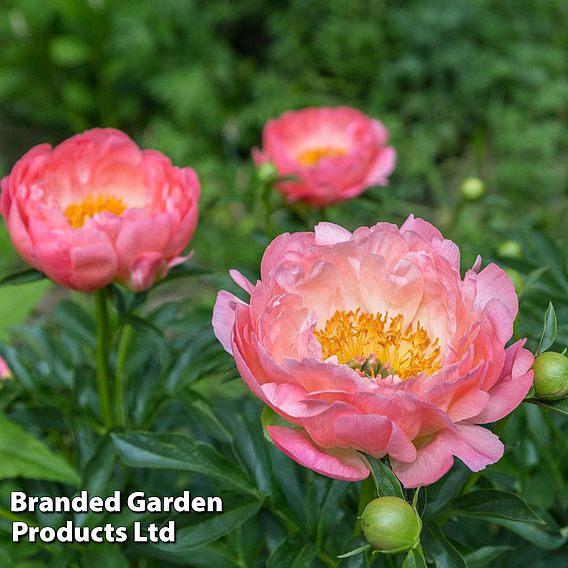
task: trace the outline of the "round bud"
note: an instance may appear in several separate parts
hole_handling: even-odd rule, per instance
[[[407,551],[413,548],[419,543],[422,523],[418,513],[404,500],[400,498],[387,496],[378,498],[370,502],[363,512],[361,519],[361,528],[366,539],[378,551],[386,553],[397,553]]]
[[[261,164],[257,167],[257,172],[258,178],[262,183],[269,184],[274,182],[278,177],[278,171],[275,165],[271,162],[268,161]]]
[[[497,254],[502,258],[509,258],[518,259],[522,258],[523,254],[523,249],[521,243],[515,240],[507,240],[500,244],[497,250]]]
[[[536,357],[533,365],[534,375],[534,384],[536,397],[545,400],[558,400],[568,396],[568,358],[560,353],[554,352],[545,352]]]
[[[514,285],[517,295],[520,296],[524,293],[525,286],[524,280],[522,276],[516,269],[506,268],[505,271]]]
[[[479,178],[475,177],[468,177],[462,182],[461,189],[462,196],[466,199],[471,201],[475,201],[479,199],[484,195],[485,191],[485,185],[483,181]]]

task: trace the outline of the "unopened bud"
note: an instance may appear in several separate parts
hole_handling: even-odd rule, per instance
[[[524,293],[525,285],[524,280],[521,274],[515,269],[507,268],[505,271],[509,277],[515,288],[515,290],[518,296],[520,296]]]
[[[502,258],[509,258],[518,259],[522,258],[523,254],[523,249],[521,243],[515,240],[507,240],[500,244],[497,250],[498,256]]]
[[[568,396],[568,358],[560,353],[554,352],[545,352],[536,357],[533,365],[534,375],[534,384],[536,397],[545,400],[558,400]]]
[[[422,523],[420,517],[413,507],[404,500],[397,497],[386,496],[375,499],[368,504],[363,512],[361,519],[361,528],[366,539],[376,550],[386,553],[398,553],[410,550],[418,545],[422,528]]]
[[[258,178],[262,183],[266,184],[270,184],[275,182],[279,175],[275,165],[272,162],[268,161],[261,164],[257,167],[257,172]]]
[[[461,188],[461,192],[464,198],[471,201],[475,201],[479,199],[484,195],[485,191],[485,187],[484,182],[480,179],[476,177],[467,177],[462,183]]]

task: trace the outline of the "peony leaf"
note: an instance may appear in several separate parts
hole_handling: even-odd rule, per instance
[[[365,457],[369,462],[376,487],[378,496],[395,496],[404,499],[404,495],[402,487],[399,481],[389,466],[383,462],[371,456],[366,455]]]
[[[181,434],[138,432],[133,432],[122,434],[111,434],[116,449],[121,459],[127,466],[137,468],[149,468],[178,470],[201,474],[216,478],[243,492],[256,495],[256,490],[242,472],[238,470],[225,458],[212,447]]]
[[[525,401],[540,406],[548,411],[554,412],[568,418],[568,397],[564,398],[556,401],[552,401],[542,400],[534,398],[528,399]]]
[[[422,551],[418,548],[414,548],[408,552],[403,563],[402,568],[428,568]]]
[[[15,302],[15,290],[8,286],[4,287],[0,287],[0,340],[6,340],[12,327],[24,321],[35,308],[51,285],[50,281],[46,280],[33,282],[29,281],[25,286],[21,281],[17,291],[17,299]]]
[[[557,321],[555,309],[551,301],[550,301],[544,317],[544,322],[543,329],[535,355],[537,355],[546,351],[554,344],[557,334]]]
[[[553,518],[552,518],[545,512],[542,514],[547,521],[546,525],[514,521],[507,519],[494,519],[492,522],[507,529],[516,534],[525,540],[544,550],[556,550],[562,547],[568,540],[568,536],[562,533],[565,531],[559,530]]]
[[[166,552],[171,552],[177,554],[186,552],[189,553],[194,549],[208,544],[230,533],[242,525],[249,519],[258,513],[262,505],[262,501],[256,501],[225,511],[221,514],[216,514],[204,520],[200,520],[191,526],[177,530],[175,543],[156,545],[160,550]]]
[[[189,277],[201,276],[211,274],[212,272],[211,270],[203,267],[181,264],[176,266],[169,270],[169,271],[165,278],[159,280],[152,286],[152,290],[161,285],[171,281],[175,279]]]
[[[97,544],[88,548],[82,555],[82,566],[85,568],[96,568],[102,566],[106,568],[128,568],[129,564],[125,557],[123,555],[118,545],[106,544],[102,544],[97,543]]]
[[[512,550],[512,547],[508,546],[485,546],[466,554],[465,558],[468,568],[483,568],[491,564],[498,556],[507,551]]]
[[[266,561],[266,568],[278,568],[282,567],[301,568],[312,566],[316,556],[317,552],[314,546],[309,543],[305,543],[300,535],[296,534],[287,537],[275,548]]]
[[[0,286],[17,285],[24,284],[41,280],[46,278],[45,274],[35,269],[31,268],[27,268],[10,274],[1,278],[0,279]]]
[[[288,422],[280,416],[269,407],[265,406],[261,414],[261,421],[263,432],[264,437],[269,443],[274,444],[267,430],[267,426],[275,426],[296,427],[296,426]]]
[[[452,513],[458,516],[480,518],[489,521],[493,521],[497,519],[507,519],[519,522],[545,524],[543,520],[533,511],[525,501],[515,494],[503,491],[491,489],[484,489],[471,492],[455,499],[450,505]]]
[[[435,564],[436,567],[443,568],[467,568],[467,564],[465,560],[458,550],[451,544],[438,526],[433,523],[427,523],[422,534],[423,543],[428,560]]]
[[[30,479],[54,481],[76,486],[80,484],[80,477],[73,467],[61,456],[54,453],[32,434],[24,430],[17,424],[0,415],[0,479],[7,478],[22,477]]]

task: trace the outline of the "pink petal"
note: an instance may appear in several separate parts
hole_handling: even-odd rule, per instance
[[[220,291],[217,296],[213,311],[212,323],[215,336],[219,340],[223,347],[228,353],[232,354],[233,352],[231,339],[235,322],[235,310],[237,304],[245,305],[241,300],[229,292]]]
[[[349,241],[352,235],[349,231],[335,224],[327,222],[321,222],[314,227],[315,236],[315,243],[318,245],[332,245],[338,243]]]
[[[251,295],[254,289],[254,285],[243,275],[238,271],[234,269],[230,269],[229,273],[234,282],[244,290]]]
[[[453,456],[457,457],[462,461],[473,471],[479,471],[499,460],[502,456],[504,450],[503,445],[493,433],[483,427],[466,424],[456,426],[457,430],[445,429],[436,434],[434,439],[423,447],[419,448],[417,458],[413,463],[404,463],[391,459],[391,463],[393,470],[405,487],[410,488],[432,484],[440,479],[453,465]]]
[[[356,452],[345,449],[338,449],[324,450],[314,444],[303,430],[278,426],[268,426],[267,430],[275,445],[289,457],[300,464],[328,477],[348,481],[357,481],[367,478],[370,470]]]
[[[496,299],[506,306],[509,311],[512,318],[515,319],[518,309],[518,300],[514,286],[504,270],[494,264],[490,264],[477,275],[477,294],[475,304],[478,309],[482,309],[492,300]]]

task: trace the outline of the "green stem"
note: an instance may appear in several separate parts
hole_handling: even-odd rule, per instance
[[[568,444],[564,438],[563,434],[557,428],[547,410],[541,407],[541,414],[549,429],[558,444],[562,449],[566,453],[568,453]]]
[[[371,474],[369,477],[361,482],[360,492],[358,505],[357,518],[353,532],[355,536],[361,535],[361,527],[360,518],[367,504],[377,496],[375,483]]]
[[[128,353],[132,338],[133,328],[128,324],[124,324],[121,335],[118,347],[115,380],[115,411],[116,421],[119,426],[123,428],[127,427],[127,415],[124,397],[125,369]]]
[[[338,565],[338,561],[334,559],[328,554],[323,550],[319,550],[318,556],[326,566],[330,568],[334,568]]]
[[[97,341],[96,348],[96,366],[97,388],[99,396],[102,417],[104,425],[108,428],[112,425],[113,420],[110,400],[109,383],[108,353],[109,349],[109,323],[107,307],[106,289],[102,288],[95,292],[95,307],[96,337]]]

